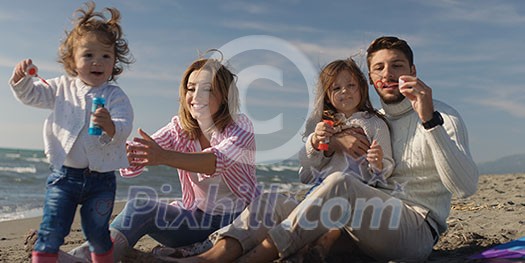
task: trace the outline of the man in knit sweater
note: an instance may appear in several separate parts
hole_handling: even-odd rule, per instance
[[[303,202],[297,206],[280,200],[273,202],[274,218],[277,224],[264,229],[250,225],[249,216],[259,219],[263,216],[258,210],[244,212],[233,224],[218,231],[211,237],[218,240],[211,250],[195,258],[188,258],[180,262],[227,262],[237,259],[241,262],[267,262],[277,258],[284,258],[293,254],[334,226],[319,224],[312,227],[316,221],[333,223],[338,220],[347,220],[339,225],[354,247],[377,260],[384,261],[420,262],[427,258],[439,237],[447,228],[446,219],[449,214],[452,194],[465,197],[475,193],[479,176],[476,166],[471,157],[468,145],[468,137],[465,125],[459,114],[451,106],[432,99],[432,89],[417,77],[411,49],[405,41],[394,37],[380,37],[372,42],[367,50],[367,61],[369,72],[369,80],[380,97],[384,113],[390,127],[395,168],[390,177],[379,179],[376,187],[369,186],[342,171],[330,174],[309,196],[310,202]],[[352,130],[331,138],[330,146],[355,158],[366,154],[370,144],[364,135]],[[331,238],[330,231],[316,242],[320,244]],[[267,197],[260,200],[271,203]],[[325,209],[336,207],[342,209]],[[346,246],[348,252],[352,247]]]
[[[367,51],[367,60],[370,81],[374,86],[381,99],[382,110],[390,125],[393,154],[396,165],[392,176],[387,179],[388,183],[384,190],[395,190],[391,187],[402,186],[403,190],[397,197],[410,204],[423,216],[427,218],[432,227],[440,234],[446,230],[446,222],[450,209],[450,203],[452,194],[462,197],[467,197],[475,193],[477,187],[478,177],[477,168],[471,157],[468,144],[468,136],[465,124],[457,111],[445,103],[432,99],[432,89],[421,80],[416,77],[416,70],[411,49],[405,41],[394,37],[380,37],[371,43]]]
[[[400,227],[393,231],[384,229],[383,224],[378,230],[383,232],[374,234],[368,229],[349,231],[350,235],[362,251],[379,260],[407,261],[420,262],[427,258],[439,237],[447,228],[446,220],[450,211],[451,198],[453,194],[459,197],[468,197],[476,192],[479,174],[469,150],[467,129],[459,113],[449,105],[432,99],[432,89],[417,77],[411,48],[404,40],[390,36],[384,36],[372,41],[367,50],[367,62],[369,73],[369,80],[381,98],[382,110],[390,127],[393,156],[396,165],[391,176],[386,179],[387,184],[377,184],[378,190],[400,200],[412,213],[402,214]],[[356,132],[349,136],[344,134],[337,139],[336,147],[352,156],[361,156],[367,152],[361,145],[367,141],[364,137]],[[346,183],[334,183],[333,187],[340,187]],[[432,237],[431,241],[426,237],[429,233]]]
[[[417,77],[411,49],[407,42],[396,37],[386,36],[374,40],[367,49],[367,62],[369,73],[369,80],[381,98],[382,110],[390,127],[393,155],[395,166],[392,175],[386,178],[386,183],[378,183],[376,187],[378,191],[366,194],[368,190],[353,186],[348,177],[336,176],[329,176],[326,196],[345,196],[344,192],[351,192],[349,200],[354,200],[353,222],[344,228],[362,252],[381,261],[421,262],[427,258],[439,237],[447,228],[446,220],[449,214],[452,195],[466,197],[474,194],[477,188],[479,174],[469,150],[467,129],[459,113],[448,105],[432,98],[432,89]],[[384,211],[379,228],[374,227],[372,221],[368,226],[365,221],[374,218],[375,210],[367,209],[362,214],[363,225],[359,228],[352,228],[352,224],[355,220],[359,199],[364,197],[368,201],[378,197],[386,204],[392,201],[391,197],[401,201],[404,207],[400,213],[400,222],[398,227],[392,229],[389,224],[395,213],[395,206]],[[334,147],[355,158],[366,154],[368,142],[365,136],[355,132],[343,133],[334,140]],[[282,249],[276,245],[280,255]]]

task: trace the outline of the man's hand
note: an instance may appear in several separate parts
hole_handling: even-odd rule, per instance
[[[399,78],[402,82],[399,86],[400,93],[404,95],[412,104],[413,109],[416,111],[419,117],[423,123],[428,121],[432,118],[434,110],[432,96],[432,89],[419,79],[417,77],[404,75]]]

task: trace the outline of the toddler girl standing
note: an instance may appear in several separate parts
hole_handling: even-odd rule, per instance
[[[51,113],[44,123],[44,134],[45,152],[51,165],[52,172],[48,178],[42,220],[32,255],[32,262],[56,262],[59,249],[70,230],[77,205],[81,205],[80,212],[84,234],[89,243],[93,262],[113,262],[112,249],[113,245],[109,231],[109,222],[113,207],[116,187],[114,170],[128,166],[125,145],[132,128],[133,112],[129,99],[119,87],[111,84],[123,70],[123,65],[133,63],[119,23],[121,13],[115,8],[105,8],[112,16],[107,20],[102,13],[94,11],[96,5],[92,2],[88,2],[85,9],[77,9],[79,16],[75,21],[75,25],[61,44],[59,62],[62,63],[67,74],[53,79],[34,82],[27,70],[32,68],[32,62],[29,58],[18,63],[9,82],[14,94],[22,103],[39,108],[50,109]],[[91,106],[94,98],[105,98],[105,107],[99,108],[91,115]],[[97,136],[87,134],[90,120],[104,132]]]

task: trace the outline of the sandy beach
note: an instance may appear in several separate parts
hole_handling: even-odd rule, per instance
[[[475,253],[494,246],[520,237],[525,236],[525,174],[509,174],[505,175],[484,175],[480,177],[478,190],[476,194],[466,199],[453,199],[451,213],[448,220],[449,228],[441,237],[429,259],[428,262],[467,262],[466,258]],[[41,218],[29,218],[4,222],[0,222],[0,262],[30,262],[24,244],[26,235],[29,229],[37,229]],[[163,262],[150,254],[151,250],[158,244],[149,237],[144,237],[127,256],[125,262]],[[76,218],[70,234],[62,248],[66,250],[70,250],[83,242],[82,232],[79,223],[80,219]],[[116,203],[114,214],[122,209],[124,203]]]

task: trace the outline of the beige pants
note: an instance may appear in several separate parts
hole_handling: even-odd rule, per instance
[[[283,195],[272,193],[265,193],[257,199],[230,225],[220,229],[211,235],[211,240],[215,241],[223,237],[231,237],[238,240],[246,253],[257,245],[265,238],[269,236],[276,246],[282,259],[295,253],[308,244],[316,240],[331,228],[337,228],[346,230],[358,248],[368,255],[378,260],[413,261],[418,262],[426,259],[431,252],[435,240],[432,234],[431,229],[423,217],[401,201],[377,189],[364,184],[354,177],[337,172],[330,175],[312,192],[299,204],[294,200]]]

